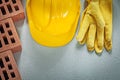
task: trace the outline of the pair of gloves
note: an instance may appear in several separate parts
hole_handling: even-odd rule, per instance
[[[112,0],[86,0],[86,1],[88,4],[82,15],[82,17],[80,25],[80,29],[77,36],[77,41],[79,41],[79,43],[83,45],[84,44],[86,43],[87,45],[88,50],[91,51],[95,50],[98,54],[102,52],[104,48],[105,47],[107,51],[111,51],[112,47]]]

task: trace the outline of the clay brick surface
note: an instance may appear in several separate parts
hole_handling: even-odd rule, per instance
[[[21,80],[21,77],[18,71],[18,69],[13,55],[11,51],[10,50],[5,52],[0,53],[0,80]]]
[[[0,20],[2,20],[8,18],[12,18],[14,22],[25,18],[24,13],[23,6],[22,8],[21,0],[0,0]]]
[[[2,52],[8,50],[12,50],[13,53],[20,51],[21,51],[21,45],[18,35],[16,31],[15,26],[11,18],[10,18],[0,21],[0,52]]]

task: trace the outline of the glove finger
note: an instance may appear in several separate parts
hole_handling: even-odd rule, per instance
[[[88,51],[93,51],[94,50],[94,46],[96,33],[96,24],[91,24],[88,31],[87,41],[87,45]]]
[[[79,41],[79,44],[84,45],[87,39],[88,32],[87,31],[82,41]]]
[[[78,33],[78,36],[76,37],[77,41],[81,42],[79,43],[81,44],[85,44],[82,42],[85,42],[85,37],[89,27],[90,22],[89,21],[90,15],[89,14],[85,14],[85,15],[82,20],[80,25],[80,29]]]
[[[96,40],[95,38],[95,50],[97,54],[103,53],[102,52],[102,50],[98,48],[97,38]]]
[[[103,51],[104,41],[104,27],[102,28],[97,28],[97,34],[95,44],[95,50],[98,54],[102,52]]]
[[[108,42],[106,40],[105,43],[105,47],[107,51],[111,51],[112,49],[112,40]]]
[[[110,25],[106,25],[105,28],[105,47],[107,51],[110,51],[112,48],[112,24]]]

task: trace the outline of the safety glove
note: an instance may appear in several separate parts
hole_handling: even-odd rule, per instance
[[[104,30],[105,34],[104,33],[105,36],[104,41],[105,39],[105,44],[104,44],[107,51],[111,51],[112,47],[112,0],[99,0],[100,4],[100,8],[105,21],[105,29],[104,27],[105,31]]]
[[[105,43],[105,48],[109,51],[111,50],[112,46],[112,0],[86,0],[88,3],[88,4],[82,15],[81,23],[80,25],[80,29],[78,33],[77,40],[78,40],[80,44],[85,44],[86,42],[87,46],[87,47],[89,51],[93,51],[95,48],[95,50],[97,53],[101,53],[103,51],[104,45]]]

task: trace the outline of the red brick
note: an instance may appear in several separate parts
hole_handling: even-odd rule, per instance
[[[21,5],[21,0],[0,0],[0,20],[2,20],[8,18],[12,18],[14,22],[25,18],[24,14],[24,10],[22,4]]]
[[[21,77],[16,64],[14,57],[11,51],[10,50],[5,52],[0,53],[0,80],[21,80]]]
[[[2,52],[8,50],[12,50],[13,53],[20,51],[21,51],[22,47],[21,46],[20,40],[16,31],[15,26],[11,18],[10,18],[0,21],[0,52]]]

